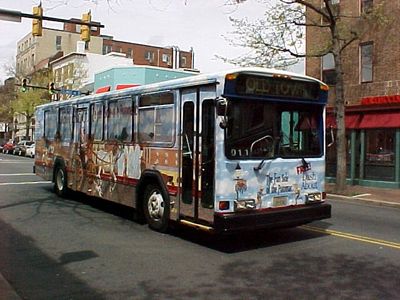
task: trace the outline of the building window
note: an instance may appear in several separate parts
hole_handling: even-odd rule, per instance
[[[59,49],[60,51],[62,47],[61,46],[62,40],[62,36],[56,36],[56,48],[57,52]]]
[[[148,62],[152,62],[154,59],[154,52],[150,51],[146,51],[145,54],[145,60],[150,61]]]
[[[373,0],[361,0],[360,5],[360,9],[361,13],[366,13],[370,12],[373,7]]]
[[[162,62],[169,64],[171,63],[171,56],[168,54],[162,54]]]
[[[112,51],[112,47],[109,45],[103,45],[103,47],[102,51],[103,55],[110,53]]]
[[[181,56],[180,61],[180,67],[186,67],[187,65],[187,58],[185,56]]]
[[[74,64],[72,63],[68,65],[68,77],[69,79],[73,79],[74,77]]]
[[[127,50],[126,57],[128,58],[132,58],[133,56],[133,52],[132,48],[128,48]]]
[[[339,15],[340,4],[340,0],[330,0],[329,3],[331,10],[334,15],[335,16]],[[327,14],[328,14],[328,12],[326,8],[326,5],[324,0],[321,0],[321,7],[323,12]],[[329,20],[322,15],[321,18],[322,25],[330,22],[330,20]]]
[[[388,128],[384,129],[366,129],[366,147],[365,170],[365,179],[389,181],[395,180],[394,179],[395,145],[395,129]]]
[[[336,85],[336,75],[334,58],[332,53],[329,53],[322,57],[322,81],[329,85]]]
[[[368,43],[360,45],[360,67],[361,79],[361,83],[368,82],[372,82],[373,80],[373,43]]]

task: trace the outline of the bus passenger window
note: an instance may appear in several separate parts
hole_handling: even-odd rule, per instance
[[[57,115],[56,111],[52,110],[48,111],[45,111],[44,116],[44,121],[45,119],[44,126],[44,136],[49,140],[54,140],[56,134],[57,128]]]
[[[148,142],[171,143],[174,141],[175,118],[174,117],[174,93],[163,93],[161,94],[148,95],[142,96],[139,100],[138,126],[139,140],[141,142]]]
[[[108,132],[107,136],[109,140],[118,140],[122,142],[127,142],[132,140],[132,117],[133,113],[132,104],[132,100],[130,99],[128,100],[122,100],[109,103],[108,108]]]
[[[73,129],[72,120],[72,115],[73,108],[69,106],[70,107],[66,107],[60,108],[60,117],[59,136],[62,142],[70,142],[72,138],[72,127]]]
[[[102,103],[96,103],[91,106],[91,121],[90,131],[91,139],[99,141],[103,139],[103,124],[104,120],[103,119],[103,115],[104,107]]]

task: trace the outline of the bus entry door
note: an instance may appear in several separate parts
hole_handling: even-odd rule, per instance
[[[215,98],[215,86],[208,86],[195,89],[190,89],[182,91],[181,140],[181,175],[180,216],[185,219],[210,222],[213,220],[214,204],[215,152],[214,134],[215,114],[214,100]]]

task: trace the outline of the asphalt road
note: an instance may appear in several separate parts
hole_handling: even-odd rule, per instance
[[[51,184],[32,174],[33,159],[0,154],[0,272],[22,299],[400,299],[400,209],[352,202],[330,201],[333,207],[333,218],[292,229],[244,233],[227,237],[211,236],[191,229],[177,228],[166,234],[157,233],[131,220],[132,210],[76,194],[70,199],[59,198],[53,193]]]

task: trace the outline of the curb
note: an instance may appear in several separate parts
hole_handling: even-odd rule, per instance
[[[386,206],[391,207],[400,208],[400,203],[396,202],[384,201],[375,199],[365,198],[353,197],[335,194],[327,194],[328,201],[329,199],[336,200],[344,200],[349,201],[362,202],[372,204],[379,206]]]
[[[0,274],[0,293],[1,299],[14,300],[21,300],[21,299],[16,292],[11,286],[1,273]]]

